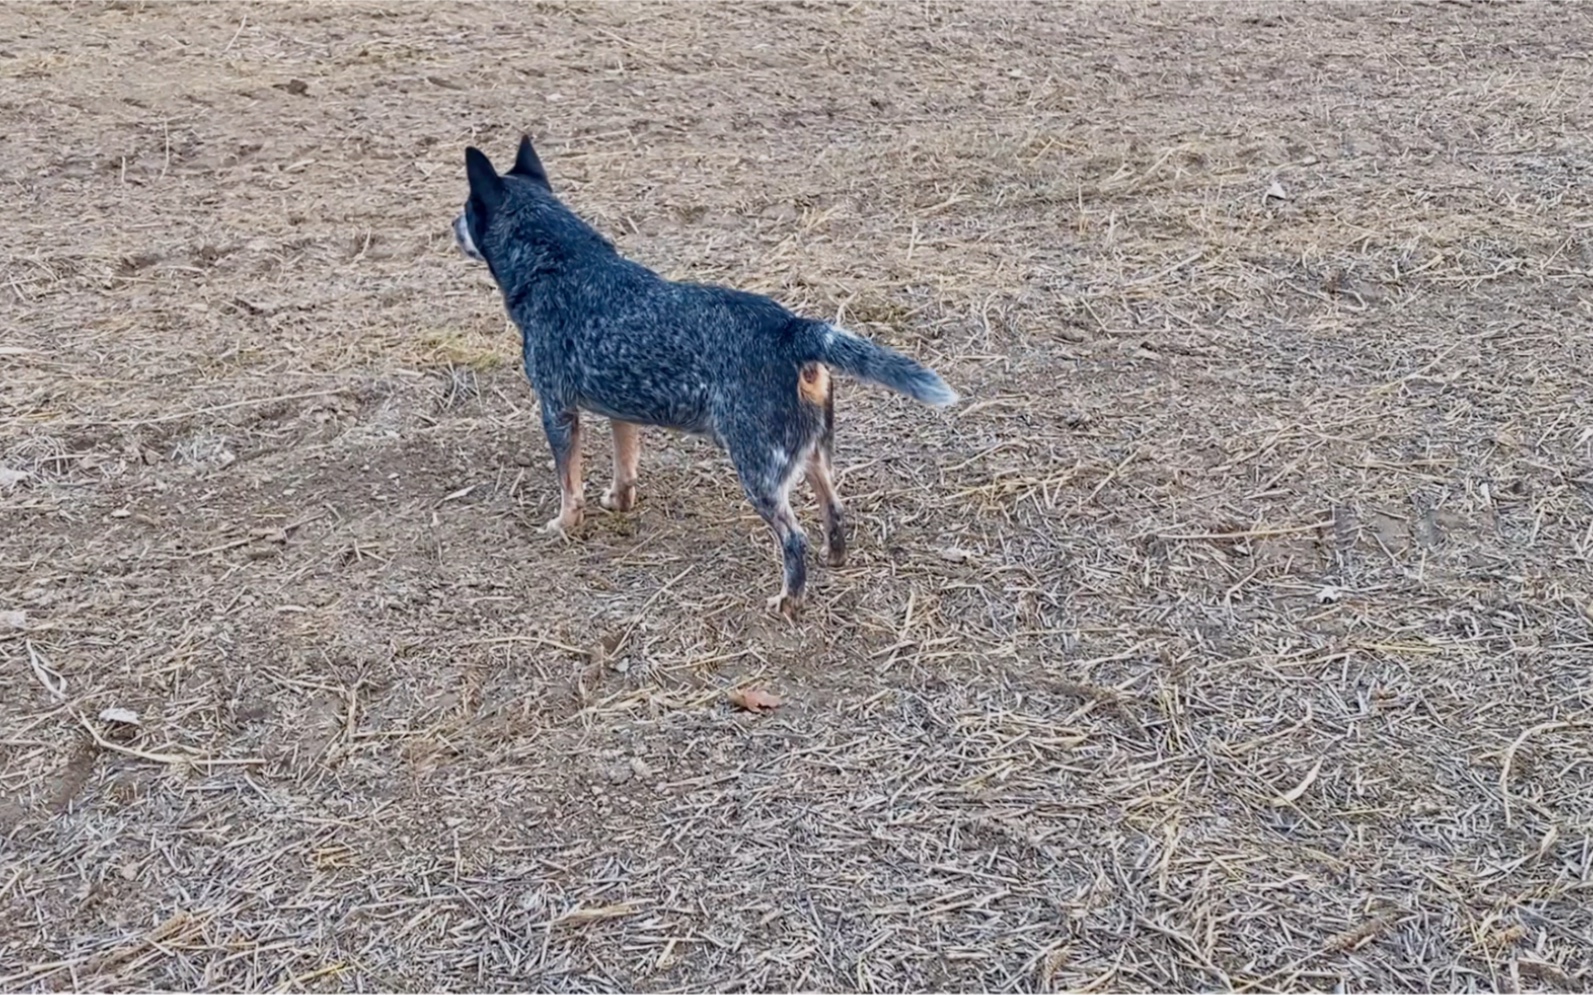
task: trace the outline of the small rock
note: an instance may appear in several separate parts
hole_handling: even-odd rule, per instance
[[[607,773],[609,781],[615,784],[625,783],[631,776],[633,771],[632,765],[624,764],[619,764],[610,768]]]
[[[1268,188],[1265,195],[1266,199],[1288,200],[1289,196],[1281,183],[1274,181]]]
[[[23,481],[31,477],[30,472],[0,467],[0,492],[9,491]]]
[[[640,757],[633,757],[630,762],[630,770],[639,778],[647,778],[652,776],[653,771],[649,764]]]
[[[27,624],[27,613],[23,610],[0,610],[0,629],[25,629]]]

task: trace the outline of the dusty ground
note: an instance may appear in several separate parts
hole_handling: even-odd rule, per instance
[[[0,988],[392,989],[1587,990],[1593,986],[1593,293],[1593,71],[1585,6],[320,6],[0,5],[0,189],[0,753]],[[499,299],[448,238],[470,141],[506,161],[521,130],[533,131],[560,192],[629,251],[667,273],[735,282],[868,331],[936,365],[968,400],[946,415],[844,383],[838,460],[856,524],[850,566],[814,569],[811,615],[794,629],[762,614],[775,577],[771,545],[720,456],[699,443],[648,434],[638,514],[594,517],[570,545],[538,535],[556,491]],[[736,712],[726,692],[752,685],[786,699],[772,715]],[[608,480],[605,431],[588,437],[591,496]]]

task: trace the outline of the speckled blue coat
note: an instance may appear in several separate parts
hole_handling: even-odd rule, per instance
[[[563,490],[562,515],[549,526],[565,529],[580,522],[580,411],[603,415],[618,423],[661,426],[705,436],[728,451],[750,500],[773,529],[784,551],[785,585],[773,604],[792,615],[799,606],[805,575],[803,534],[789,508],[789,489],[804,471],[824,503],[832,563],[843,549],[840,503],[828,478],[834,399],[828,369],[839,370],[940,407],[954,402],[957,396],[936,374],[898,352],[830,324],[797,316],[767,297],[728,288],[667,280],[640,264],[622,257],[608,240],[567,209],[554,194],[529,139],[524,139],[513,169],[500,176],[483,153],[471,147],[465,154],[471,193],[453,228],[461,250],[487,264],[522,335],[525,372],[535,388]]]

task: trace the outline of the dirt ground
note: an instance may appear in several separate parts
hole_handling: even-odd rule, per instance
[[[11,205],[0,233],[0,990],[1588,990],[1593,987],[1593,266],[1593,12],[1583,5],[315,5],[0,5],[0,186]],[[837,466],[855,525],[847,567],[814,566],[808,617],[793,627],[763,611],[777,580],[772,545],[721,456],[703,443],[647,432],[637,512],[593,515],[571,543],[539,535],[557,492],[513,332],[487,275],[452,246],[467,143],[507,163],[522,130],[535,134],[557,190],[628,252],[670,275],[736,283],[893,343],[939,369],[966,399],[945,413],[843,382]],[[609,480],[607,430],[588,433],[589,498]],[[752,687],[785,700],[773,713],[740,712],[729,695]]]

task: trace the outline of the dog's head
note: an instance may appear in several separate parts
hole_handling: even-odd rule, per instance
[[[452,224],[457,245],[466,256],[482,262],[487,261],[481,247],[486,244],[486,234],[491,228],[495,217],[506,214],[514,206],[514,202],[534,188],[543,193],[552,191],[547,175],[528,137],[523,135],[513,167],[505,174],[498,174],[487,156],[474,146],[465,151],[466,169],[470,192],[462,211]]]

